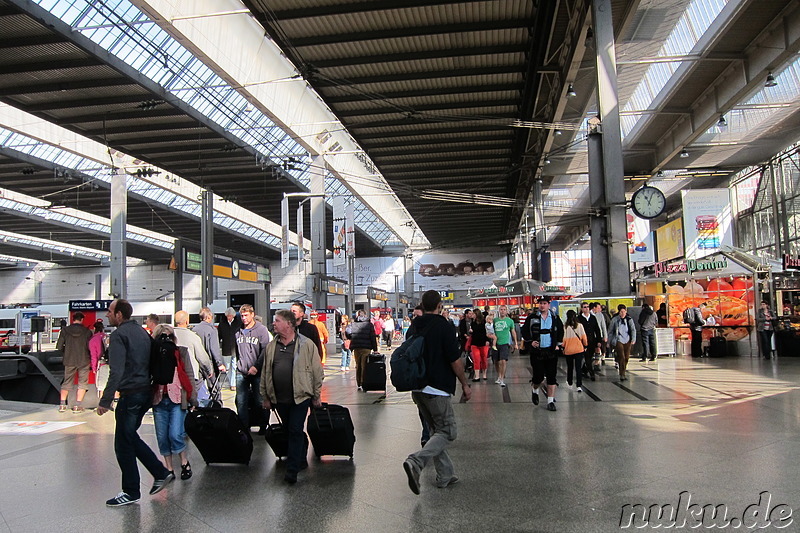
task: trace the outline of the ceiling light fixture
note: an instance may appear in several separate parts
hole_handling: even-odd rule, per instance
[[[688,150],[684,149],[680,152],[679,157],[682,158],[688,158],[689,156]]]
[[[559,129],[555,129],[557,130],[554,130],[554,135],[557,136],[561,136],[563,132]]]
[[[545,165],[549,165],[551,162],[551,161],[547,155],[545,155],[543,160],[543,164]]]
[[[725,115],[720,115],[719,119],[717,123],[717,127],[722,128],[724,128],[728,126],[727,122],[724,116]]]
[[[577,94],[574,89],[573,84],[570,83],[567,90],[566,94],[566,98],[570,98],[568,99],[574,98],[578,95]]]
[[[765,80],[764,87],[768,88],[777,86],[778,84],[772,72],[769,72]]]

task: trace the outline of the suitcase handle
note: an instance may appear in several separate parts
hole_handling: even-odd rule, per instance
[[[329,421],[330,425],[333,426],[333,421],[330,412],[326,407],[330,404],[322,402],[319,408],[312,407],[312,413],[316,422],[319,426],[317,412],[324,409],[327,414]]]

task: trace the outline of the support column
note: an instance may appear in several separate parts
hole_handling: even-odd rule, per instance
[[[414,279],[415,273],[413,256],[408,249],[404,255],[404,293],[411,299],[411,303],[414,308],[420,302],[415,301],[414,284]]]
[[[608,254],[609,286],[610,293],[616,295],[625,295],[631,293],[629,253],[627,239],[626,206],[624,183],[624,173],[621,140],[614,33],[610,0],[592,0],[592,11],[596,55],[597,95],[598,105],[602,126],[602,145],[607,224],[606,230]]]
[[[306,292],[312,295],[312,304],[315,309],[322,309],[327,307],[327,295],[325,291],[321,291],[319,282],[314,284],[314,280],[320,280],[327,275],[325,251],[326,233],[325,214],[325,166],[323,156],[319,155],[313,158],[309,170],[311,193],[310,203],[311,237],[311,272],[309,288]]]
[[[589,189],[591,210],[590,219],[591,268],[592,282],[592,293],[609,294],[608,250],[606,242],[606,226],[602,142],[602,136],[598,131],[590,129],[588,137],[588,163]]]
[[[174,257],[177,268],[174,272],[173,283],[174,308],[173,315],[178,311],[183,309],[183,282],[184,260],[184,252],[181,239],[176,239],[174,246]]]
[[[348,284],[346,306],[346,314],[352,318],[354,311],[355,283],[355,274],[354,270],[355,266],[355,258],[351,255],[347,255],[348,275]]]
[[[126,244],[127,196],[127,175],[122,170],[117,170],[111,177],[111,210],[110,214],[111,234],[110,250],[111,254],[110,267],[110,293],[113,298],[127,298],[126,260],[127,256]]]
[[[96,274],[95,277],[94,290],[95,288],[95,297],[94,295],[95,300],[99,300],[104,299],[102,296],[102,274]]]
[[[213,223],[213,192],[204,189],[201,194],[201,253],[202,257],[201,274],[201,306],[211,306],[213,299],[213,267],[214,245],[213,232],[214,228]]]

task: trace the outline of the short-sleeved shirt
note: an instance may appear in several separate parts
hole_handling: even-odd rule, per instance
[[[501,318],[494,319],[494,328],[497,339],[497,345],[509,345],[512,341],[511,332],[514,328],[514,323],[512,319],[508,317]]]

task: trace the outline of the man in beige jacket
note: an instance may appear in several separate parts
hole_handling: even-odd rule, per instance
[[[264,362],[261,375],[260,390],[265,410],[275,407],[288,432],[288,454],[285,481],[292,484],[297,482],[297,473],[308,466],[307,460],[308,444],[303,432],[310,406],[319,407],[323,376],[323,370],[315,343],[297,332],[295,328],[295,317],[290,310],[278,310],[273,321],[275,337],[264,350]]]

